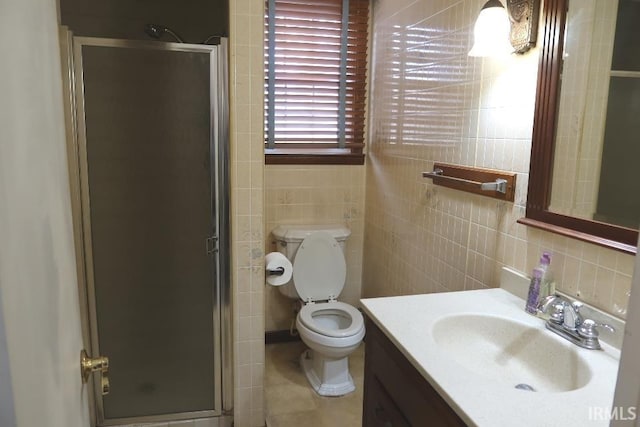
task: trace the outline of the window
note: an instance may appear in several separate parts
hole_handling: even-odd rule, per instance
[[[266,47],[265,54],[265,143],[266,163],[302,163],[363,164],[368,24],[369,0],[266,0],[267,12],[265,22]]]

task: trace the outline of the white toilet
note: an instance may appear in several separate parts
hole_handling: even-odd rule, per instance
[[[360,312],[351,305],[336,300],[344,286],[346,275],[346,264],[344,256],[344,244],[351,231],[340,224],[333,226],[279,226],[271,232],[276,239],[278,251],[284,254],[293,263],[293,279],[288,283],[277,288],[287,297],[301,299],[305,304],[297,315],[296,326],[302,340],[310,349],[301,354],[301,365],[311,385],[318,394],[325,396],[339,396],[355,391],[355,386],[348,368],[348,357],[360,344],[365,334],[364,321]]]

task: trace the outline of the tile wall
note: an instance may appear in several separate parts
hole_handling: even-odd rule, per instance
[[[497,286],[498,270],[504,265],[529,273],[544,249],[552,252],[552,265],[559,289],[621,317],[625,317],[634,257],[517,224],[517,219],[524,216],[528,176],[538,57],[537,49],[523,55],[500,59],[471,58],[466,55],[471,46],[472,26],[485,0],[379,0],[374,2],[371,99],[371,134],[367,167],[363,279],[363,297],[475,289]],[[435,161],[513,171],[518,173],[515,203],[508,203],[436,186],[420,176],[422,171],[432,170]]]
[[[364,199],[365,167],[350,165],[266,165],[265,170],[265,248],[267,252],[276,250],[270,232],[277,226],[283,224],[346,224],[352,233],[346,244],[347,277],[344,290],[340,296],[341,301],[357,306],[361,293],[362,254],[364,223]],[[293,301],[286,298],[275,287],[267,286],[265,290],[265,326],[267,331],[282,330],[289,330],[293,317]]]
[[[230,1],[230,53],[231,191],[233,306],[234,358],[234,419],[236,427],[255,427],[264,426],[263,382],[264,368],[264,312],[263,308],[264,272],[264,226],[263,187],[264,183],[263,126],[263,16],[264,1],[260,0]]]

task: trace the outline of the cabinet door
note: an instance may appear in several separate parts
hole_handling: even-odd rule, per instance
[[[369,427],[373,426],[458,427],[466,425],[447,403],[375,324],[368,320],[366,327],[367,331],[365,361],[364,409],[363,427]]]
[[[366,426],[369,427],[410,427],[410,424],[403,415],[401,411],[379,381],[374,377],[367,386],[368,399],[369,399],[365,408],[366,413],[364,416],[367,421]]]

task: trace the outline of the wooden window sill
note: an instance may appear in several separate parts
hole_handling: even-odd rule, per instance
[[[265,150],[265,164],[284,164],[325,165],[364,165],[365,155],[361,153],[326,153],[318,152],[314,153],[294,152],[287,152],[284,150]]]

